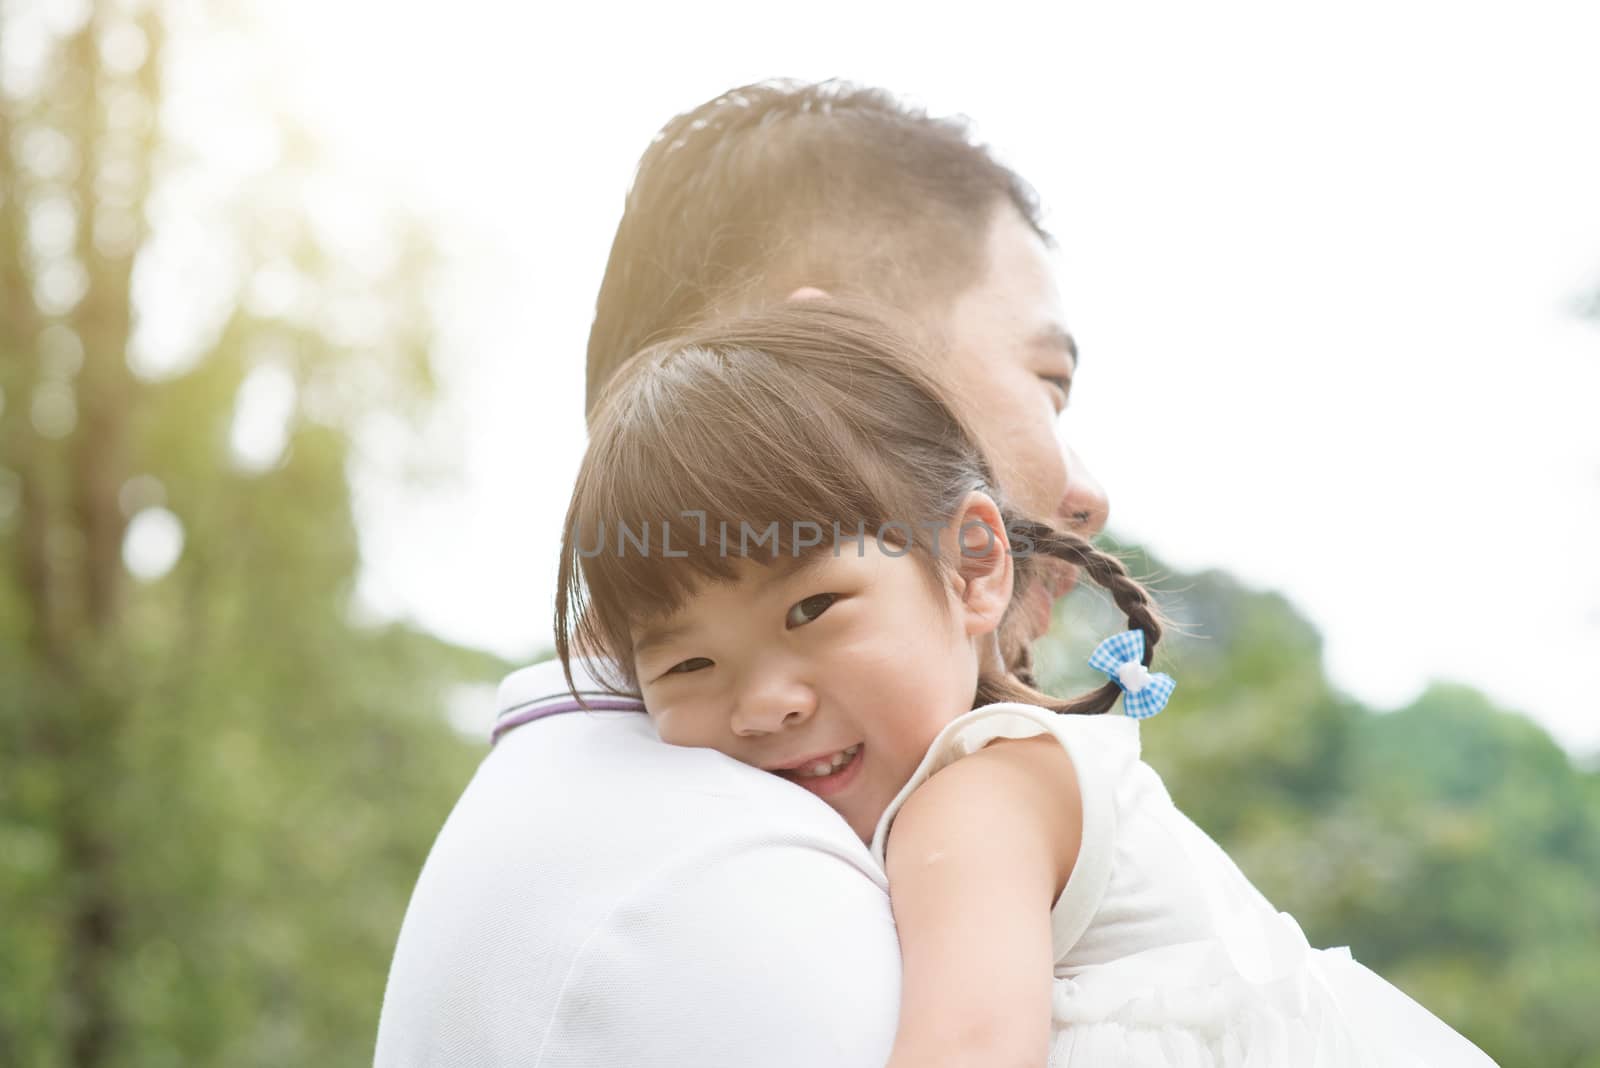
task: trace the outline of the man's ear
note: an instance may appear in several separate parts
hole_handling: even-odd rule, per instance
[[[955,555],[953,570],[958,579],[955,584],[966,633],[974,637],[997,631],[1011,601],[1014,582],[1013,564],[1003,521],[996,503],[980,490],[969,493],[950,528],[953,537],[944,542],[946,552],[953,544]]]
[[[795,301],[829,299],[831,295],[822,289],[808,285],[798,287],[787,296],[786,301]]]

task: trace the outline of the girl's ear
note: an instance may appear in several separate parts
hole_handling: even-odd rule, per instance
[[[943,546],[956,546],[952,570],[956,577],[955,586],[965,629],[970,637],[996,632],[1012,600],[1014,573],[1008,540],[999,508],[988,495],[978,490],[969,493],[950,528],[951,537],[942,541]]]

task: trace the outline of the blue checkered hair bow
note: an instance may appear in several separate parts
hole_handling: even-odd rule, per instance
[[[1151,673],[1142,663],[1145,649],[1142,630],[1130,630],[1108,637],[1096,647],[1088,662],[1090,666],[1105,673],[1123,692],[1124,711],[1127,716],[1141,719],[1153,716],[1162,710],[1175,689],[1175,680],[1166,673]]]

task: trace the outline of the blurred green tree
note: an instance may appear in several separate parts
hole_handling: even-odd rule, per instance
[[[367,1064],[393,938],[424,853],[481,750],[453,733],[441,712],[453,684],[495,678],[504,665],[396,625],[363,624],[351,610],[359,562],[349,476],[354,451],[381,420],[421,420],[432,395],[425,290],[433,260],[420,233],[397,214],[381,220],[387,244],[352,252],[314,223],[310,196],[329,182],[285,120],[248,115],[285,149],[256,175],[208,194],[198,156],[165,129],[166,24],[155,5],[96,2],[73,14],[57,4],[10,2],[0,12],[0,427],[0,915],[0,1064]]]

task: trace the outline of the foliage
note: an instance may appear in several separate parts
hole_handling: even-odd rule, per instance
[[[0,972],[0,1064],[355,1064],[369,1062],[387,964],[410,888],[432,839],[482,748],[454,735],[441,715],[448,688],[465,680],[493,680],[505,665],[397,625],[364,625],[351,616],[359,558],[348,474],[354,443],[369,418],[424,413],[432,387],[421,291],[430,260],[399,218],[397,250],[378,274],[365,274],[333,252],[293,193],[313,184],[307,160],[283,160],[270,225],[253,208],[266,187],[243,184],[236,200],[212,204],[195,195],[181,151],[157,127],[165,39],[155,11],[101,3],[77,26],[15,3],[0,13],[6,37],[34,18],[49,56],[32,82],[10,70],[0,108],[0,538]],[[193,364],[137,369],[140,327],[196,290],[170,265],[198,220],[200,242],[236,280],[219,323],[199,332]],[[231,441],[249,380],[264,371],[291,385],[277,454],[242,457]],[[152,515],[182,530],[183,551],[169,571],[136,582],[123,563],[129,525]],[[315,297],[297,304],[253,299],[269,275]],[[369,285],[404,314],[359,315]]]

